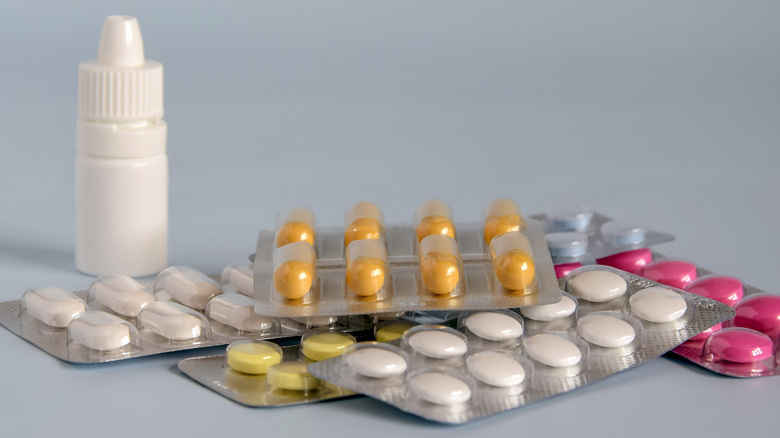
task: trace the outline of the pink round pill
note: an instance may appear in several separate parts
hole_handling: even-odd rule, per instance
[[[648,247],[634,250],[628,251],[596,259],[597,264],[609,266],[635,274],[639,273],[641,269],[652,262],[652,253]]]
[[[718,301],[733,307],[744,297],[744,291],[742,283],[735,278],[726,276],[714,275],[709,275],[697,279],[687,285],[686,290],[692,293]]]
[[[763,361],[772,357],[773,349],[773,343],[771,339],[762,333],[753,330],[741,328],[727,328],[719,331],[711,335],[705,348],[717,358],[731,362],[744,363]]]
[[[683,289],[690,283],[697,278],[697,273],[696,266],[691,263],[679,260],[660,260],[643,267],[639,275],[668,286]]]
[[[735,306],[736,315],[734,319],[734,326],[741,327],[752,329],[763,333],[775,339],[780,338],[780,295],[760,294],[745,298]]]
[[[581,263],[566,263],[564,264],[559,264],[554,266],[556,277],[559,279],[569,274],[573,270],[583,266]]]
[[[697,341],[703,341],[707,339],[715,332],[721,329],[722,327],[722,323],[718,323],[718,324],[690,338],[690,340]]]

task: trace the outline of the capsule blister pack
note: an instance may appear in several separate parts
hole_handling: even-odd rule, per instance
[[[300,336],[313,329],[325,327],[354,331],[373,327],[375,321],[384,318],[396,318],[399,314],[349,317],[272,318],[254,313],[254,299],[240,293],[223,293],[222,288],[215,280],[191,268],[183,267],[169,267],[161,272],[153,282],[142,283],[123,275],[102,276],[93,282],[89,290],[73,292],[57,287],[30,289],[18,300],[0,303],[0,325],[59,359],[75,363],[97,363],[225,344],[242,339],[274,339]],[[251,290],[250,262],[234,262],[223,270],[221,282],[225,289],[245,293]]]
[[[531,216],[544,224],[547,241],[550,253],[560,277],[579,266],[592,263],[596,260],[627,251],[642,249],[675,240],[673,235],[649,229],[640,224],[621,220],[614,220],[581,204],[559,204],[550,208],[544,213]]]
[[[487,207],[482,224],[455,224],[448,206],[440,201],[428,201],[417,210],[415,224],[385,227],[381,211],[374,205],[366,202],[358,203],[347,211],[344,228],[315,228],[313,213],[304,208],[281,212],[277,219],[277,229],[259,233],[255,265],[255,309],[258,314],[285,317],[367,314],[385,312],[503,308],[550,304],[560,300],[560,293],[541,225],[535,221],[526,221],[512,201],[496,200]]]
[[[442,325],[422,325],[408,329],[400,340],[387,344],[372,342],[359,343],[347,349],[337,358],[311,364],[308,369],[312,374],[334,384],[372,397],[429,420],[445,423],[462,423],[539,401],[586,385],[659,356],[706,329],[732,317],[734,313],[730,307],[716,301],[679,290],[660,286],[655,282],[610,267],[588,266],[575,270],[561,282],[566,293],[559,303],[528,308],[462,312],[457,319],[456,329]]]

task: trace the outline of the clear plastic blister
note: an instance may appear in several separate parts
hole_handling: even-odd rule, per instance
[[[731,318],[734,312],[724,304],[676,289],[660,288],[658,283],[608,267],[588,266],[574,271],[561,281],[561,287],[567,291],[560,303],[512,310],[486,310],[462,312],[442,325],[422,325],[409,328],[402,337],[387,344],[364,342],[347,348],[341,356],[309,365],[310,373],[336,385],[379,399],[400,409],[433,421],[445,423],[462,423],[539,401],[586,385],[661,355],[710,326]],[[660,302],[653,299],[639,305],[640,316],[630,301],[635,297],[654,296],[658,288],[664,291]],[[610,274],[605,278],[592,278],[577,287],[569,287],[579,276],[593,272]],[[677,299],[670,307],[665,304],[666,292],[675,294],[686,306],[680,314]],[[624,286],[615,293],[613,281]]]
[[[454,224],[450,208],[440,201],[429,201],[418,209],[414,225],[386,226],[379,208],[367,202],[358,203],[347,211],[344,228],[322,228],[315,231],[314,247],[302,239],[277,248],[277,231],[269,230],[260,232],[254,261],[256,312],[263,315],[290,317],[366,314],[388,312],[504,308],[551,304],[561,299],[541,225],[535,221],[526,221],[511,201],[498,199],[486,209],[483,222],[479,224]],[[496,271],[497,261],[507,261],[503,270]],[[491,255],[491,246],[498,246],[505,250]],[[295,261],[294,266],[282,262]]]

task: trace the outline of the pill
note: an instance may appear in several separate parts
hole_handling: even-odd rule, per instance
[[[437,359],[443,359],[461,356],[467,352],[467,344],[465,340],[451,332],[440,330],[423,330],[412,334],[408,339],[409,346],[416,352],[425,356]]]
[[[407,368],[406,360],[398,353],[381,348],[362,348],[356,350],[347,356],[345,360],[349,367],[355,372],[364,376],[375,378],[385,378],[399,375],[405,372]]]
[[[155,334],[174,341],[180,341],[191,340],[199,337],[205,332],[202,319],[191,313],[192,311],[176,303],[169,302],[157,301],[150,304],[141,311],[138,317],[138,327],[146,329]]]
[[[647,265],[652,263],[653,259],[651,250],[647,248],[638,249],[627,251],[596,259],[596,264],[609,266],[635,274],[638,274]]]
[[[531,336],[524,341],[524,347],[528,355],[540,363],[553,367],[566,367],[573,366],[579,363],[582,358],[582,354],[578,346],[571,341],[561,336],[547,333],[542,333]]]
[[[569,288],[569,292],[579,297],[591,302],[606,302],[624,295],[627,289],[627,284],[624,278],[616,273],[604,270],[591,270],[576,274],[575,276],[568,281]]]
[[[254,312],[254,300],[244,295],[236,294],[223,294],[212,299],[206,309],[206,315],[213,320],[245,332],[258,332],[271,328],[272,324],[271,318],[259,315]]]
[[[577,231],[586,229],[590,225],[593,215],[593,210],[589,207],[585,205],[577,203],[568,203],[551,206],[546,212],[546,218],[548,222],[548,229],[558,231]]]
[[[583,266],[581,263],[565,263],[559,264],[554,265],[554,269],[557,277],[559,279],[564,277],[576,269]]]
[[[533,284],[535,280],[535,264],[532,256],[528,239],[520,233],[505,233],[493,239],[490,246],[492,263],[496,277],[503,287],[510,290],[524,290]]]
[[[281,264],[275,269],[273,277],[274,285],[275,290],[280,293],[283,297],[290,299],[297,299],[302,297],[311,290],[314,281],[315,271],[314,267],[309,263],[292,260]]]
[[[315,222],[314,213],[309,209],[304,207],[286,210],[282,210],[277,214],[276,221],[276,227],[275,242],[277,248],[291,243],[304,241],[313,246],[315,242],[316,234],[315,230],[316,226]]]
[[[430,372],[416,375],[409,382],[410,387],[417,397],[428,402],[438,405],[448,406],[466,402],[471,398],[471,389],[464,381],[448,374],[437,372]]]
[[[320,361],[340,356],[346,348],[356,343],[355,337],[344,333],[327,332],[321,333],[310,333],[304,336],[301,341],[301,352],[305,357],[314,361]]]
[[[609,348],[623,347],[632,343],[636,336],[636,332],[633,327],[629,323],[622,319],[614,316],[601,314],[592,314],[581,318],[578,322],[578,328],[580,337],[589,342],[596,345]]]
[[[248,374],[266,374],[270,367],[282,361],[282,351],[279,346],[270,342],[254,340],[243,340],[231,343],[227,348],[226,353],[228,366],[237,371]]]
[[[376,294],[383,288],[388,275],[387,249],[380,240],[357,240],[350,243],[346,251],[346,284],[351,291],[360,296],[372,296]]]
[[[240,260],[232,263],[225,267],[221,274],[220,285],[225,293],[232,292],[239,293],[250,297],[254,297],[253,263],[249,261]]]
[[[701,341],[705,340],[715,332],[716,332],[722,328],[722,323],[719,323],[714,326],[709,328],[698,334],[689,339],[695,341]]]
[[[128,317],[137,317],[139,312],[150,303],[155,301],[155,297],[142,285],[131,277],[124,275],[109,275],[100,277],[90,285],[89,294],[93,299],[113,312]]]
[[[68,326],[68,345],[72,342],[80,344],[90,349],[100,351],[109,351],[121,348],[131,343],[131,329],[135,330],[128,322],[114,315],[100,311],[87,311],[75,317]]]
[[[637,316],[647,321],[661,323],[674,321],[684,315],[687,309],[687,305],[684,298],[674,291],[670,289],[662,287],[649,287],[633,294],[629,301],[632,313]]]
[[[557,232],[546,234],[546,238],[551,257],[571,258],[580,257],[586,254],[588,247],[588,238],[585,234],[574,232]]]
[[[352,241],[366,239],[374,239],[379,240],[384,239],[385,232],[383,215],[379,207],[372,203],[363,201],[356,204],[349,208],[345,216],[345,225],[344,244],[346,248]]]
[[[609,246],[617,246],[638,245],[644,242],[645,238],[645,228],[629,222],[617,221],[611,221],[601,225],[601,236],[604,243]]]
[[[24,293],[22,300],[22,305],[27,314],[49,326],[62,328],[67,326],[75,316],[86,311],[86,303],[70,291],[57,287],[44,287],[46,288],[31,289]]]
[[[497,312],[478,312],[470,315],[464,320],[464,324],[472,333],[481,338],[493,341],[503,341],[519,338],[523,333],[523,326],[521,322],[509,315]]]
[[[420,244],[420,268],[421,278],[426,289],[435,294],[449,294],[455,290],[460,281],[461,264],[459,251],[457,243],[454,239],[448,236],[438,234],[427,236]]]
[[[773,342],[769,337],[762,333],[753,330],[742,328],[727,328],[719,331],[711,335],[708,341],[708,347],[710,352],[717,358],[731,362],[744,363],[756,362],[772,358],[773,348]]]
[[[417,325],[418,324],[408,321],[399,321],[377,327],[375,337],[378,342],[386,343],[399,338],[409,329]]]
[[[530,319],[538,321],[550,321],[570,316],[575,312],[577,305],[574,300],[564,295],[559,302],[551,304],[525,307],[519,309],[522,315]]]
[[[309,373],[307,369],[307,364],[302,362],[288,362],[274,365],[269,368],[267,373],[266,380],[271,387],[284,390],[297,391],[311,391],[319,388],[321,381]]]
[[[485,351],[470,355],[467,359],[467,367],[469,372],[480,381],[488,385],[498,387],[509,387],[518,385],[524,381],[526,376],[526,372],[523,366],[515,359],[505,354],[494,351]]]
[[[447,204],[441,201],[435,200],[429,200],[422,204],[417,210],[415,214],[416,234],[417,242],[421,242],[426,237],[430,235],[437,234],[446,235],[454,239],[456,235],[456,231],[453,222],[451,210]]]
[[[159,273],[154,284],[154,291],[158,298],[161,299],[159,294],[163,293],[182,304],[188,307],[198,310],[203,310],[212,298],[222,293],[222,291],[216,282],[204,274],[192,268],[179,266],[173,266],[166,269]]]
[[[744,327],[759,331],[775,339],[780,338],[780,295],[761,294],[757,294],[744,299],[740,303],[735,306],[736,317],[734,319],[734,324],[739,327]]]
[[[686,291],[718,301],[733,307],[744,297],[744,291],[742,283],[735,278],[731,277],[716,275],[709,275],[697,279],[688,284],[685,289]]]
[[[484,237],[486,244],[490,244],[494,238],[502,234],[510,232],[521,232],[526,230],[526,222],[520,210],[514,202],[508,199],[502,199],[493,200],[485,209],[483,215],[484,233]]]
[[[660,260],[645,266],[641,271],[639,275],[662,284],[676,288],[685,289],[687,285],[697,278],[697,269],[695,265],[691,263],[679,260]]]

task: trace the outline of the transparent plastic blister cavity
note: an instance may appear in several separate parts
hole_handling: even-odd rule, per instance
[[[490,204],[483,215],[483,223],[452,223],[452,211],[442,201],[427,201],[417,211],[415,224],[386,226],[380,208],[366,202],[358,203],[347,211],[344,228],[323,228],[299,233],[299,240],[277,247],[280,229],[260,232],[254,261],[255,309],[258,314],[281,317],[303,317],[323,315],[347,315],[392,312],[504,308],[550,304],[560,300],[560,292],[541,226],[537,221],[525,221],[512,201],[498,200]],[[313,247],[303,236],[316,235]]]
[[[584,265],[593,264],[596,260],[627,251],[646,248],[675,240],[673,235],[649,229],[641,224],[625,220],[615,220],[584,205],[575,203],[565,204],[552,205],[545,213],[530,216],[544,224],[549,249],[555,265],[569,265],[557,269],[560,278],[575,268]]]
[[[124,275],[108,275],[97,278],[88,290],[73,292],[57,287],[45,287],[26,291],[21,299],[0,303],[0,324],[12,332],[54,356],[73,363],[99,363],[169,352],[227,344],[241,339],[277,339],[299,337],[311,331],[327,329],[339,329],[351,332],[373,328],[376,322],[404,316],[404,312],[373,315],[297,317],[293,318],[272,318],[254,313],[255,300],[241,293],[224,293],[214,279],[188,267],[170,267],[160,273],[154,281],[143,283]],[[223,272],[223,283],[239,285],[234,292],[246,286],[246,275],[234,272],[247,266],[243,261],[227,266]],[[231,272],[226,283],[224,272]]]
[[[378,399],[407,412],[441,423],[462,423],[522,406],[582,387],[661,355],[709,327],[732,317],[735,312],[724,304],[680,290],[668,288],[638,276],[608,267],[589,266],[575,270],[560,283],[566,291],[560,303],[517,309],[484,310],[461,312],[441,325],[420,325],[408,328],[400,338],[388,343],[362,342],[346,348],[342,356],[308,365],[312,374],[335,385]]]

